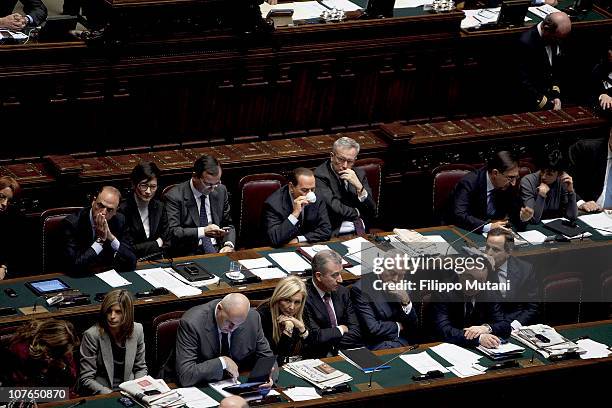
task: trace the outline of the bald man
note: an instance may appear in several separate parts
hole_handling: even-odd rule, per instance
[[[176,350],[176,369],[179,382],[182,386],[187,387],[221,380],[225,376],[238,377],[239,370],[250,369],[259,358],[273,355],[267,340],[264,335],[259,314],[251,308],[248,298],[238,293],[227,294],[222,300],[215,300],[203,305],[196,306],[187,311],[181,319],[177,333]]]
[[[243,398],[239,396],[233,395],[235,396],[229,396],[223,399],[220,404],[218,408],[248,408],[249,406],[246,400]]]
[[[79,213],[67,216],[62,222],[65,266],[69,271],[80,274],[87,274],[114,269],[118,271],[133,271],[136,266],[136,258],[129,240],[124,236],[125,228],[125,217],[117,212],[121,195],[116,188],[107,185],[101,189],[92,202],[90,207],[83,208]]]
[[[520,74],[523,90],[523,97],[525,108],[529,110],[557,110],[562,109],[561,75],[564,68],[564,55],[560,43],[571,33],[571,22],[567,14],[560,12],[555,12],[548,15],[544,20],[521,35],[519,58],[521,62],[520,67]]]

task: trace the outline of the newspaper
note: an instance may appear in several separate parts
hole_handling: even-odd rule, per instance
[[[122,392],[135,400],[144,407],[159,408],[163,407],[170,408],[175,408],[184,405],[183,397],[175,390],[170,389],[163,379],[155,379],[148,375],[137,379],[121,383],[119,387]]]
[[[286,364],[283,367],[286,371],[311,383],[320,389],[331,388],[348,382],[352,380],[352,377],[332,367],[318,359],[310,359]]]

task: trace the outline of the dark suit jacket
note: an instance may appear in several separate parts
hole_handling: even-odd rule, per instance
[[[586,201],[596,201],[602,193],[605,179],[605,175],[607,163],[608,145],[608,138],[603,139],[586,139],[580,140],[570,147],[570,156],[572,160],[572,170],[573,178],[577,194],[577,200],[582,199]]]
[[[291,337],[288,336],[281,333],[281,335],[278,343],[275,342],[273,338],[273,324],[277,324],[276,322],[272,323],[272,316],[269,302],[265,302],[258,307],[257,311],[261,317],[261,321],[264,334],[273,352],[277,357],[277,362],[279,366],[283,365],[287,361],[288,357],[301,354],[303,344],[308,340],[310,336],[303,340],[300,336],[299,330],[295,326]]]
[[[457,183],[452,194],[453,198],[448,219],[449,223],[453,223],[464,229],[473,230],[478,226],[484,224],[487,219],[487,169],[484,167],[466,175]],[[519,196],[515,190],[510,186],[507,190],[503,191],[499,190],[495,192],[496,196],[495,200],[496,212],[494,219],[502,219],[509,217],[515,226],[521,225],[519,217],[520,205]],[[481,232],[481,228],[476,232]]]
[[[550,64],[545,48],[546,45],[539,34],[536,24],[532,28],[522,34],[520,38],[519,61],[519,72],[522,85],[522,91],[525,110],[530,110],[553,109],[553,105],[552,99],[561,97],[561,81],[563,66],[563,50],[561,50],[560,55],[556,56],[553,49],[553,65]],[[558,87],[559,91],[554,90],[553,87]],[[546,102],[541,106],[544,97]]]
[[[33,20],[33,25],[37,26],[46,20],[47,16],[47,9],[41,0],[19,0],[23,5],[23,9],[25,14],[31,16]],[[13,11],[17,3],[17,0],[4,0],[0,2],[0,17],[4,17],[13,13]]]
[[[134,271],[136,266],[136,259],[130,242],[125,235],[125,219],[123,214],[118,213],[108,221],[110,230],[120,243],[119,251],[115,254],[108,239],[103,245],[103,249],[98,256],[91,247],[94,241],[93,231],[89,216],[92,207],[85,207],[76,214],[69,215],[62,221],[63,239],[65,243],[64,257],[66,266],[73,272],[82,273],[98,272],[110,269],[118,271]]]
[[[305,206],[297,224],[293,225],[287,217],[293,212],[293,203],[289,191],[289,187],[285,185],[270,195],[264,203],[263,218],[264,229],[266,232],[268,240],[273,246],[281,246],[300,235],[304,235],[309,242],[317,242],[329,240],[331,233],[331,228],[325,203],[318,196],[316,202]]]
[[[463,329],[475,325],[490,324],[493,334],[499,337],[506,338],[510,336],[511,328],[510,323],[505,318],[499,303],[491,301],[491,297],[482,292],[477,295],[474,311],[470,319],[466,319],[465,314],[465,302],[467,299],[460,293],[453,291],[454,292],[444,293],[434,292],[432,299],[432,319],[434,331],[441,340],[462,346],[477,346],[479,343],[478,338],[471,340],[465,339]]]
[[[189,309],[183,316],[180,321],[177,334],[176,349],[176,369],[179,382],[182,386],[187,387],[208,382],[220,381],[223,377],[223,370],[220,358],[220,341],[217,324],[214,313],[216,305],[221,301],[219,299]],[[262,329],[260,317],[256,311],[251,308],[244,323],[237,327],[231,335],[230,340],[230,352],[232,360],[238,365],[240,370],[250,369],[255,362],[259,358],[273,355]]]
[[[363,276],[359,281],[352,285],[350,291],[354,309],[357,315],[364,341],[369,349],[376,349],[400,347],[410,344],[408,339],[415,339],[417,327],[417,316],[414,305],[409,314],[405,313],[397,299],[392,298],[388,293],[374,289],[373,282],[378,278],[378,274],[370,273]],[[403,325],[404,330],[398,338],[398,330],[397,321]]]
[[[307,281],[307,289],[308,293],[304,313],[304,321],[309,330],[309,339],[308,346],[304,352],[304,356],[311,358],[319,358],[327,356],[328,353],[336,354],[339,349],[346,349],[358,347],[363,345],[359,328],[359,324],[351,302],[349,290],[343,286],[339,286],[337,290],[331,293],[331,296],[338,325],[346,325],[349,331],[343,336],[338,328],[332,326],[327,311],[326,307],[313,284],[312,280]]]
[[[119,212],[125,216],[126,222],[126,236],[132,242],[135,254],[139,258],[150,254],[159,253],[161,250],[156,241],[160,237],[163,241],[165,247],[168,243],[168,223],[167,219],[164,215],[164,204],[160,200],[154,199],[150,201],[148,206],[149,218],[149,238],[147,238],[145,232],[134,195],[132,194],[119,205]]]
[[[368,222],[374,217],[376,209],[376,205],[373,199],[372,191],[368,183],[365,173],[362,169],[355,168],[354,171],[368,193],[368,197],[361,203],[358,198],[358,193],[354,187],[349,184],[348,190],[344,187],[343,182],[336,174],[331,167],[329,159],[315,169],[315,174],[317,181],[316,186],[317,196],[323,199],[327,206],[327,210],[332,230],[332,236],[337,236],[342,222],[346,220],[351,221],[361,218],[368,228]]]
[[[538,289],[533,268],[531,264],[512,256],[508,259],[507,278],[510,282],[510,291],[506,291],[506,296],[502,297],[499,293],[500,305],[507,321],[511,323],[513,320],[517,320],[523,325],[535,324],[538,316],[538,306],[537,302]],[[491,281],[499,282],[497,273],[495,271]]]
[[[165,196],[165,207],[172,250],[175,256],[191,255],[202,252],[202,248],[198,243],[199,214],[196,200],[190,187],[190,180],[173,187]],[[230,241],[235,244],[236,234],[233,226],[227,189],[224,185],[220,185],[209,195],[212,220],[208,221],[222,227],[231,227],[229,233],[217,241],[218,250],[225,242]]]

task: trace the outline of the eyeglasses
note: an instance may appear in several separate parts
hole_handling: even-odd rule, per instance
[[[116,210],[116,208],[110,207],[105,206],[104,204],[100,202],[96,202],[95,204],[98,209],[101,210],[106,209],[107,212],[111,214],[115,212]]]
[[[200,178],[200,180],[204,187],[210,189],[215,188],[221,185],[222,184],[221,180],[215,183],[209,183],[205,181],[203,180],[205,179]]]
[[[155,191],[158,187],[158,185],[156,184],[148,184],[143,182],[138,184],[137,185],[138,189],[143,192],[146,192],[149,188],[151,191]]]
[[[335,153],[331,152],[332,156],[336,162],[341,163],[347,163],[348,165],[352,165],[355,163],[355,159],[350,159],[340,156]]]

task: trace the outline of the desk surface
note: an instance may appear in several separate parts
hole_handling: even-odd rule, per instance
[[[443,393],[463,390],[468,392],[476,387],[480,396],[497,387],[508,387],[516,383],[537,388],[545,388],[545,384],[537,380],[545,380],[551,376],[560,384],[563,379],[569,379],[577,373],[583,375],[582,379],[574,378],[576,385],[586,379],[597,382],[595,377],[588,377],[600,371],[607,372],[612,368],[612,357],[590,360],[568,360],[557,362],[551,362],[535,354],[534,361],[543,363],[528,367],[514,368],[494,371],[473,377],[459,378],[448,372],[443,378],[418,382],[412,381],[412,375],[418,374],[415,370],[400,359],[393,361],[390,369],[377,372],[373,380],[383,388],[360,392],[355,385],[369,382],[369,377],[339,357],[324,359],[328,363],[353,377],[350,393],[338,394],[316,400],[294,403],[285,399],[285,403],[274,404],[278,406],[294,406],[351,405],[355,404],[369,406],[381,404],[380,399],[400,398],[402,402],[410,398],[439,397]],[[588,336],[593,340],[607,344],[612,344],[612,320],[563,326],[556,328],[570,340],[582,336]],[[87,398],[85,406],[89,408],[108,407],[121,407],[117,401],[119,392],[107,395]],[[306,382],[281,370],[278,382],[279,387],[302,386],[309,386]],[[389,359],[405,349],[390,349],[375,353]],[[219,402],[222,397],[209,387],[203,387],[202,390]],[[427,344],[409,353],[419,353],[436,344]],[[42,404],[46,406],[68,406],[71,401],[59,403]],[[429,351],[430,356],[447,366],[448,364],[434,353]],[[523,354],[523,359],[530,360],[533,353],[527,349]],[[485,357],[481,361],[482,365],[489,366],[494,364]],[[509,404],[500,401],[496,406]],[[521,389],[522,395],[528,395]],[[563,390],[555,390],[560,394]]]

